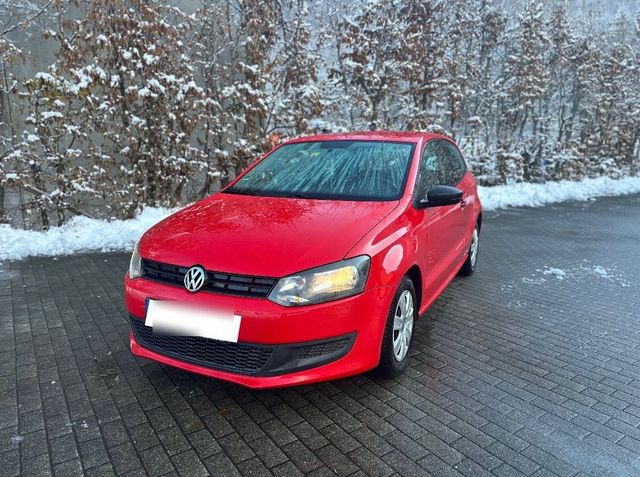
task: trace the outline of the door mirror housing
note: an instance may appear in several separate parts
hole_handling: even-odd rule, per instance
[[[439,185],[430,189],[427,193],[425,198],[419,200],[419,208],[424,208],[444,206],[457,204],[461,202],[463,197],[463,192],[455,187]]]

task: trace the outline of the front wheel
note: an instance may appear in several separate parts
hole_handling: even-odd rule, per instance
[[[469,248],[468,255],[466,260],[460,269],[459,274],[463,276],[470,276],[475,270],[478,256],[479,246],[479,228],[477,223],[476,223],[473,231],[471,243]]]
[[[407,367],[409,351],[412,343],[412,335],[417,312],[416,294],[414,284],[410,278],[405,277],[401,283],[394,297],[389,311],[385,328],[381,350],[380,362],[377,371],[383,376],[392,378],[401,374]]]

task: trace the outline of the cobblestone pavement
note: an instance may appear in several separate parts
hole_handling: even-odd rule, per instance
[[[132,357],[127,348],[128,325],[122,299],[122,278],[129,256],[119,253],[40,258],[0,264],[0,475],[166,475],[170,474],[195,475],[426,475],[640,475],[640,195],[532,209],[514,209],[486,215],[478,271],[471,279],[456,279],[417,326],[409,370],[398,380],[385,381],[368,374],[335,382],[275,391],[254,391],[193,375]]]

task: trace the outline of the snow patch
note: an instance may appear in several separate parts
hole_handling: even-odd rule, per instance
[[[550,275],[554,276],[559,280],[563,280],[566,276],[567,275],[565,271],[561,269],[550,267],[544,267],[546,268],[542,271],[543,275]]]
[[[627,288],[631,286],[631,284],[626,278],[624,274],[615,269],[608,269],[604,267],[599,265],[591,266],[587,266],[581,265],[579,270],[583,273],[590,275],[594,275],[607,281],[613,283],[620,285],[623,288]]]
[[[522,309],[527,308],[527,302],[524,300],[509,300],[506,304],[507,307],[513,309]]]
[[[75,217],[61,227],[55,227],[45,231],[24,230],[12,228],[7,225],[0,225],[0,235],[2,239],[0,243],[0,260],[18,260],[28,256],[45,256],[64,255],[93,250],[105,251],[124,250],[130,250],[135,242],[147,229],[177,210],[147,207],[135,219],[109,221],[80,217]]]
[[[600,266],[596,266],[594,267],[593,268],[593,272],[600,276],[604,278],[608,278],[610,276],[609,275],[608,271],[604,268]]]
[[[625,288],[631,287],[632,285],[623,272],[614,267],[612,268],[606,268],[600,265],[592,265],[589,261],[585,259],[583,264],[569,268],[565,270],[553,267],[545,266],[544,269],[536,269],[536,272],[529,277],[522,278],[521,282],[527,285],[541,285],[547,281],[545,276],[550,278],[554,277],[559,280],[563,280],[567,279],[576,281],[594,279],[602,279]],[[514,288],[519,288],[515,284]],[[503,291],[507,291],[506,287]]]
[[[531,285],[539,285],[544,283],[548,280],[547,279],[540,277],[534,278],[526,277],[525,277],[521,279],[523,283]]]
[[[176,210],[147,207],[135,219],[110,221],[76,217],[61,227],[42,231],[35,231],[16,229],[0,224],[0,235],[4,238],[0,243],[0,260],[18,260],[28,256],[54,256],[94,250],[109,251],[130,249],[135,241],[150,227]],[[579,182],[566,181],[541,184],[516,184],[478,188],[485,211],[514,206],[540,206],[551,203],[572,200],[585,200],[600,196],[620,195],[640,192],[640,177],[630,177],[616,180],[608,178],[587,179]],[[596,266],[577,270],[583,273],[593,274],[626,287],[630,286],[630,282],[602,267]],[[565,270],[546,266],[544,270],[537,270],[541,275],[562,280],[569,277]],[[522,278],[521,283],[528,285],[542,285],[547,279],[540,275]],[[17,180],[17,174],[5,174],[6,179]]]
[[[519,183],[486,187],[478,187],[479,194],[484,210],[493,210],[511,207],[537,207],[552,203],[558,203],[572,200],[579,201],[592,199],[596,197],[622,195],[640,192],[640,176],[634,176],[618,179],[613,179],[606,177],[592,178],[579,181],[566,181],[550,182],[542,184]]]
[[[59,119],[64,117],[62,113],[55,111],[45,111],[41,113],[41,114],[44,120],[49,120],[47,119],[55,118]]]
[[[152,55],[147,53],[146,52],[143,56],[143,58],[146,64],[148,65],[152,65],[156,63],[160,58],[157,56]]]

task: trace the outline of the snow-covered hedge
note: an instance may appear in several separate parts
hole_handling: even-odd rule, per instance
[[[571,180],[600,176],[619,178],[640,172],[640,44],[635,15],[600,15],[610,7],[607,2],[592,2],[597,11],[575,15],[572,2],[516,2],[396,0],[305,0],[285,2],[278,0],[206,1],[190,16],[174,6],[190,3],[135,0],[94,0],[90,2],[41,2],[48,15],[40,16],[47,45],[56,45],[53,64],[35,64],[40,73],[13,65],[14,78],[5,78],[8,122],[0,137],[0,218],[31,229],[61,225],[76,215],[131,218],[144,207],[176,207],[210,194],[280,140],[312,133],[363,130],[411,130],[445,132],[455,137],[482,185]],[[6,41],[0,40],[0,58],[5,66],[9,57]],[[3,188],[21,199],[3,204]],[[30,2],[7,2],[9,10]],[[29,45],[14,43],[27,53]]]
[[[130,250],[135,241],[150,227],[176,210],[146,207],[135,219],[107,221],[78,217],[73,218],[62,226],[44,231],[31,231],[12,228],[7,225],[0,225],[0,260],[16,260],[31,256],[41,255],[46,256],[64,255],[88,251],[103,251]],[[551,203],[572,200],[588,200],[596,197],[636,193],[640,193],[640,177],[629,177],[618,180],[604,178],[588,179],[578,182],[567,181],[541,184],[516,184],[491,187],[479,187],[479,193],[485,210],[492,210],[514,206],[536,207]]]

